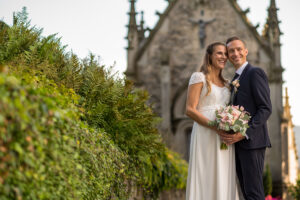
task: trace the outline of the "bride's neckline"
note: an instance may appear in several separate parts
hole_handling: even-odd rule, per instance
[[[222,86],[220,86],[216,84],[211,80],[209,82],[219,88],[225,88],[226,86],[226,84],[225,84]]]
[[[212,85],[213,85],[219,88],[225,88],[226,86],[227,85],[221,86],[219,86],[212,82],[211,81]]]

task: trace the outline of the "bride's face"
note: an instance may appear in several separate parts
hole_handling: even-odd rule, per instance
[[[226,47],[222,45],[217,45],[219,46],[215,46],[213,53],[211,56],[212,66],[217,68],[218,69],[224,69],[225,66],[227,61],[227,52]]]

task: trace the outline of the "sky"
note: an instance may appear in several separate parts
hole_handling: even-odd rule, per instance
[[[22,7],[26,6],[31,20],[31,24],[43,29],[43,35],[45,36],[56,33],[58,37],[62,37],[62,43],[68,46],[67,50],[71,50],[81,58],[86,57],[90,51],[100,57],[100,63],[109,66],[115,65],[115,70],[121,73],[126,70],[126,52],[125,48],[127,45],[125,38],[127,31],[129,4],[129,0],[90,0],[86,1],[78,0],[0,0],[0,19],[10,25],[12,24],[12,16],[14,11],[21,11]],[[290,99],[291,109],[294,124],[300,127],[300,93],[298,88],[300,85],[300,65],[298,60],[300,43],[300,11],[300,0],[276,0],[277,6],[279,8],[278,15],[281,22],[280,27],[283,34],[281,38],[282,48],[282,65],[285,70],[283,77],[285,82],[283,87],[288,87]],[[260,22],[259,32],[261,32],[267,16],[267,8],[271,0],[238,0],[238,2],[243,9],[250,8],[250,13],[246,14],[254,26]],[[166,0],[137,0],[136,5],[137,12],[144,11],[144,17],[147,27],[153,28],[159,18],[155,13],[156,11],[163,12],[168,4]],[[140,22],[140,15],[137,15],[137,21]]]

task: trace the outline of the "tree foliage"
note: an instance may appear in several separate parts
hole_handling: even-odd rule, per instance
[[[104,132],[98,129],[92,129],[80,120],[81,113],[75,105],[79,97],[71,90],[61,86],[57,87],[55,83],[42,77],[37,77],[30,74],[23,74],[21,78],[1,74],[0,79],[0,125],[1,129],[0,140],[0,172],[1,176],[0,199],[7,199],[111,199],[112,195],[118,199],[126,199],[126,188],[125,184],[126,176],[127,156],[108,138]]]
[[[151,106],[147,104],[148,98],[147,92],[134,87],[133,83],[123,78],[119,78],[108,69],[100,64],[95,55],[91,54],[84,59],[80,59],[72,52],[66,52],[65,48],[55,34],[45,37],[41,36],[43,30],[30,26],[25,7],[21,12],[14,14],[14,24],[10,27],[4,24],[0,23],[0,66],[9,66],[9,75],[1,75],[0,118],[1,129],[5,130],[0,135],[0,151],[1,157],[0,171],[2,184],[0,191],[4,199],[16,198],[20,196],[24,199],[127,199],[129,186],[140,187],[143,191],[145,198],[157,198],[160,191],[174,188],[184,188],[187,174],[187,164],[175,153],[166,148],[156,127],[160,120],[153,112]]]

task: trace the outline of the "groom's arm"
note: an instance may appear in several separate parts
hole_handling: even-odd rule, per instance
[[[253,133],[250,129],[255,129],[260,127],[265,124],[271,114],[272,110],[272,107],[270,97],[270,91],[268,83],[268,79],[265,73],[262,69],[258,68],[254,68],[250,75],[250,79],[251,89],[253,97],[253,100],[255,104],[257,109],[255,113],[251,118],[250,122],[249,123],[249,128],[250,130],[246,132],[251,140],[251,133]]]
[[[251,119],[249,123],[249,127],[246,133],[247,134],[247,138],[240,133],[229,135],[225,137],[222,137],[222,141],[223,139],[229,145],[237,142],[246,138],[247,139],[251,139],[252,136],[253,138],[253,133],[255,133],[255,129],[263,126],[266,122],[271,114],[272,110],[271,102],[270,97],[270,91],[268,83],[268,79],[265,73],[262,69],[258,68],[254,68],[252,72],[249,74],[250,76],[251,91],[253,96],[253,100],[256,107],[257,108],[255,114],[251,116]]]
[[[249,123],[249,127],[246,133],[247,137],[244,136],[240,133],[224,136],[222,136],[222,140],[229,145],[233,144],[246,138],[247,139],[252,139],[250,138],[254,136],[251,134],[256,132],[252,129],[254,129],[258,128],[265,124],[269,117],[272,109],[270,97],[270,91],[267,77],[265,73],[262,69],[258,68],[254,68],[252,72],[250,73],[251,89],[253,97],[254,104],[255,104],[257,109],[255,113],[251,118],[250,122]]]

